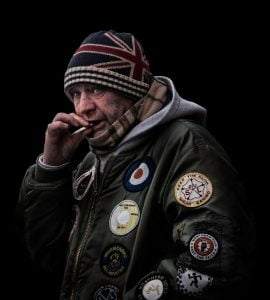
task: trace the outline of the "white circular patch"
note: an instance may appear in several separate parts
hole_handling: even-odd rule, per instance
[[[199,233],[201,234],[196,234],[191,240],[189,245],[189,249],[192,256],[199,260],[201,260],[206,261],[211,259],[216,256],[219,247],[218,244],[217,240],[212,236],[208,234],[204,233]]]
[[[212,195],[213,189],[212,185],[209,179],[204,175],[200,173],[196,172],[192,172],[184,175],[178,180],[175,186],[175,197],[178,202],[183,205],[187,207],[196,207],[202,205],[208,201]]]
[[[163,290],[164,290],[162,281],[158,279],[154,279],[146,283],[144,287],[143,288],[142,293],[145,299],[150,300],[155,300],[160,299],[163,294]]]
[[[149,174],[149,169],[146,163],[142,162],[137,169],[135,169],[131,176],[129,180],[130,184],[134,185],[138,185],[142,183],[148,178]]]
[[[143,300],[148,299],[146,300],[168,299],[169,289],[169,283],[165,276],[157,272],[153,271],[141,279],[136,288],[135,294],[135,298],[133,299]]]
[[[177,282],[179,290],[184,294],[188,294],[190,296],[197,296],[202,295],[203,292],[206,288],[207,287],[212,284],[213,278],[209,276],[193,270],[191,269],[186,269],[183,271],[179,269],[177,275]]]
[[[76,200],[80,200],[85,196],[89,189],[91,185],[94,180],[96,171],[96,166],[95,164],[92,168],[78,177],[73,184],[73,195]]]
[[[132,200],[124,200],[115,206],[111,214],[109,224],[111,230],[114,234],[119,235],[125,235],[132,231],[137,225],[140,217],[140,212],[137,203]]]

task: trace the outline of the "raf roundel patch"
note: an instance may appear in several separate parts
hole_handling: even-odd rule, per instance
[[[120,299],[119,293],[119,289],[115,286],[110,284],[106,284],[101,286],[95,291],[93,295],[93,299],[98,300],[106,300],[104,299],[111,300],[116,300]]]
[[[205,290],[210,286],[212,285],[213,278],[209,276],[193,270],[191,269],[184,268],[184,269],[180,268],[177,273],[177,283],[178,289],[181,293],[186,294],[190,296],[198,296],[202,295]]]
[[[101,260],[101,268],[106,275],[110,277],[118,277],[123,274],[126,270],[128,266],[130,258],[128,251],[123,245],[119,244],[112,244],[107,247],[103,253]]]
[[[212,194],[213,190],[212,184],[208,178],[204,175],[200,173],[196,172],[192,172],[184,175],[178,180],[175,186],[175,197],[178,202],[183,205],[187,207],[197,207],[207,202],[210,198]]]
[[[217,240],[211,235],[209,234],[203,233],[199,233],[192,237],[189,244],[189,249],[192,256],[197,259],[203,261],[207,261],[215,257],[218,251],[219,247]]]
[[[85,196],[89,189],[94,179],[96,171],[96,167],[95,164],[92,168],[78,177],[73,184],[73,195],[76,200],[80,200]]]
[[[142,300],[146,299],[148,300],[167,299],[168,294],[169,290],[169,283],[167,279],[162,274],[155,272],[151,272],[151,273],[145,276],[139,283],[136,289],[136,299]]]
[[[142,190],[151,183],[154,173],[156,167],[151,157],[146,157],[142,160],[138,161],[131,165],[131,166],[127,171],[124,177],[124,186],[128,191],[133,192],[137,192]]]
[[[140,215],[140,211],[138,206],[137,203],[132,200],[124,200],[115,206],[111,214],[109,224],[110,228],[112,232],[113,233],[117,235],[125,235],[132,231],[137,225],[139,221]]]

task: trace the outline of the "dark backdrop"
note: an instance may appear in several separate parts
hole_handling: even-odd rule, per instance
[[[261,91],[265,81],[261,75],[264,64],[265,26],[262,11],[251,7],[204,7],[205,11],[195,6],[191,9],[172,9],[148,10],[125,7],[125,12],[114,13],[107,8],[87,9],[82,6],[74,6],[74,11],[65,14],[37,7],[35,13],[26,12],[18,21],[15,32],[9,35],[8,43],[13,65],[8,82],[9,96],[4,103],[10,119],[6,124],[4,132],[6,141],[8,171],[6,172],[3,190],[9,195],[7,199],[12,217],[17,198],[20,183],[27,167],[35,161],[37,155],[42,152],[45,128],[58,111],[71,111],[72,107],[63,94],[63,77],[68,60],[84,38],[91,32],[104,29],[131,32],[142,42],[154,74],[172,77],[181,96],[187,99],[196,101],[208,109],[208,128],[222,144],[232,158],[246,187],[249,197],[249,201],[254,212],[259,239],[257,243],[260,260],[259,264],[263,264],[264,248],[262,228],[265,226],[263,216],[264,207],[262,193],[265,180],[260,170],[265,166],[265,146],[266,139],[263,130],[266,119],[262,117],[264,109],[262,106],[264,98]],[[8,224],[8,239],[4,241],[4,259],[9,264],[6,272],[7,284],[5,284],[11,299],[18,297],[29,299],[57,299],[59,284],[58,278],[41,270],[32,262],[18,237],[11,216],[5,224]],[[258,264],[254,277],[254,290],[259,291],[264,287]],[[10,123],[14,125],[15,129],[8,129]]]

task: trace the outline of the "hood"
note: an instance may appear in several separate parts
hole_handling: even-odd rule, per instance
[[[167,105],[165,106],[159,111],[145,120],[134,127],[122,140],[117,147],[117,150],[123,147],[122,146],[135,138],[137,138],[142,135],[144,135],[158,126],[169,122],[175,119],[182,118],[191,119],[200,124],[205,126],[207,113],[206,109],[199,105],[194,102],[186,100],[181,97],[176,90],[172,80],[166,77],[160,76],[156,76],[155,78],[160,81],[166,84],[172,96]]]

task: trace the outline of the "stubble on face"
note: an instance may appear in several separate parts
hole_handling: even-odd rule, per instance
[[[115,121],[119,120],[122,115],[134,104],[134,101],[121,95],[111,92],[107,92],[106,94],[100,102],[100,104],[97,109],[101,112],[104,117],[103,122],[102,122],[97,126],[93,128],[93,132],[92,137],[96,137],[100,135],[106,131]]]
[[[107,106],[108,110],[107,117],[109,123],[112,124],[120,118],[134,103],[131,99],[125,98],[124,97],[120,95],[114,94],[114,97],[110,98],[107,99]]]

